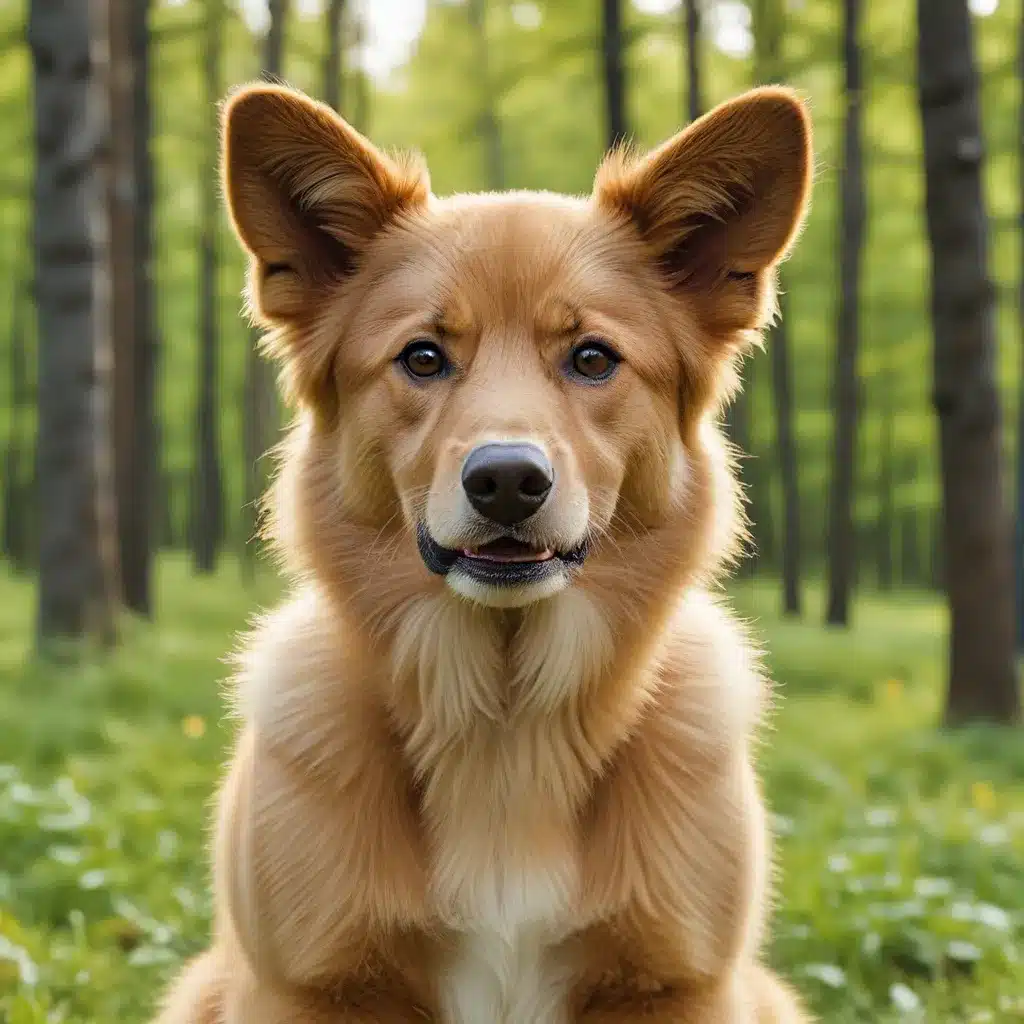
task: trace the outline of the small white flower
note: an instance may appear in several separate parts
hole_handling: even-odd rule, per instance
[[[951,881],[946,878],[921,877],[915,880],[914,889],[916,895],[923,898],[934,898],[947,896],[952,892],[953,886]]]
[[[804,973],[808,976],[817,980],[829,987],[835,989],[840,989],[846,986],[846,975],[842,968],[833,964],[810,964],[805,966]]]
[[[894,983],[889,990],[890,1001],[899,1012],[906,1014],[913,1013],[920,1009],[921,1003],[919,998],[913,990],[904,984],[900,983]]]

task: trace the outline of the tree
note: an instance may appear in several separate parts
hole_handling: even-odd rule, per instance
[[[794,422],[791,357],[783,274],[779,273],[780,317],[773,326],[768,339],[775,432],[775,463],[780,476],[782,500],[781,563],[783,588],[783,610],[786,615],[800,615],[801,609],[800,568],[801,542],[799,477]],[[755,82],[765,84],[784,77],[782,48],[785,25],[785,11],[779,0],[757,0],[753,10],[755,39]],[[770,528],[767,495],[769,481],[761,474],[748,481],[755,518],[754,529],[762,552],[771,536]],[[737,414],[749,432],[747,404],[741,402],[737,404]],[[754,380],[748,375],[751,387]]]
[[[866,214],[863,175],[862,128],[863,93],[859,36],[861,8],[860,0],[844,0],[843,39],[844,89],[845,108],[843,154],[840,187],[839,269],[840,277],[835,360],[832,385],[834,415],[827,560],[828,589],[827,622],[832,625],[848,625],[849,605],[854,582],[856,537],[853,515],[859,396],[857,360],[860,333],[859,310],[862,255]]]
[[[196,413],[196,477],[194,486],[193,553],[197,571],[207,573],[215,571],[219,544],[223,533],[223,500],[219,444],[218,387],[219,383],[218,324],[217,300],[219,256],[217,221],[219,180],[217,173],[217,127],[213,114],[221,92],[221,57],[226,0],[205,0],[202,55],[205,96],[204,109],[208,112],[209,130],[199,171],[200,208],[199,267],[199,338],[198,397]]]
[[[1016,636],[1018,649],[1024,651],[1024,346],[1021,348],[1022,371],[1018,393],[1017,465],[1016,469],[1017,483],[1014,549],[1013,561],[1016,581]],[[1024,97],[1021,97],[1018,113],[1019,129],[1018,169],[1019,175],[1018,189],[1020,206],[1019,223],[1021,254],[1018,306],[1022,340],[1024,340]],[[1019,23],[1018,59],[1020,80],[1024,83],[1024,10],[1022,10]]]
[[[893,580],[893,536],[895,532],[894,489],[894,422],[891,373],[887,367],[881,375],[880,383],[883,403],[880,415],[878,475],[878,505],[876,545],[877,549],[877,580],[880,590],[891,591]]]
[[[39,594],[36,641],[41,654],[55,655],[66,651],[66,643],[91,635],[108,642],[113,640],[116,585],[116,538],[109,426],[110,356],[103,152],[108,125],[103,76],[105,12],[77,0],[31,0],[27,33],[32,54],[35,107],[34,259],[39,341],[37,474],[39,506]]]
[[[602,30],[601,41],[606,111],[606,132],[607,146],[612,149],[627,137],[625,102],[625,82],[621,0],[602,0]]]
[[[369,134],[371,112],[370,91],[371,85],[369,73],[361,65],[366,45],[367,31],[365,16],[353,15],[352,24],[354,51],[357,59],[350,79],[354,95],[351,107],[351,116],[347,118],[352,125],[364,134]]]
[[[29,467],[26,420],[32,409],[27,377],[27,313],[31,307],[30,284],[20,252],[16,248],[14,271],[11,277],[9,344],[9,406],[7,442],[4,455],[3,551],[17,571],[28,569],[31,560],[30,547],[30,529],[33,521],[31,505],[32,487]]]
[[[343,31],[344,0],[328,0],[325,12],[325,23],[326,47],[323,68],[323,100],[337,112],[341,113]],[[271,28],[268,38],[267,50],[269,55],[270,48],[269,38],[276,25],[280,26],[278,31],[282,33],[285,17],[286,0],[276,0],[271,5]],[[280,53],[282,48],[279,42],[276,52]]]
[[[267,483],[267,475],[262,469],[261,459],[272,445],[279,416],[273,375],[270,366],[258,351],[259,331],[254,329],[246,352],[243,401],[244,515],[246,525],[242,550],[243,573],[250,576],[253,566],[253,545],[249,543],[256,531],[256,512],[259,499]],[[282,73],[286,24],[289,5],[287,0],[269,0],[270,20],[263,47],[261,76],[268,79],[278,79]],[[325,65],[324,96],[337,110],[340,68],[329,61]],[[341,4],[332,0],[328,13],[329,50],[338,33],[341,25],[332,23],[333,8],[338,7],[337,19],[339,23]],[[327,95],[332,87],[336,90],[333,96]]]
[[[132,108],[135,201],[134,275],[135,357],[134,365],[135,425],[137,440],[134,450],[133,476],[135,505],[129,542],[121,543],[125,554],[123,593],[128,607],[144,615],[152,613],[152,567],[154,544],[155,511],[161,460],[159,423],[156,399],[156,385],[159,351],[154,275],[155,271],[154,235],[155,187],[152,147],[153,125],[150,76],[151,72],[149,17],[152,0],[118,0],[130,9],[130,45],[134,60]]]
[[[490,190],[501,190],[504,186],[504,163],[500,122],[497,111],[497,101],[491,72],[490,49],[487,32],[486,0],[468,0],[468,14],[475,44],[475,71],[480,83],[481,104],[479,118],[479,128],[484,148],[485,180]]]
[[[150,123],[148,77],[148,0],[109,0],[108,7],[110,64],[109,89],[111,118],[118,129],[111,133],[109,186],[112,297],[111,320],[114,357],[113,394],[113,444],[122,598],[128,607],[147,616],[150,612],[151,527],[156,435],[154,401],[155,345],[151,283],[153,192],[149,145]]]
[[[701,62],[700,44],[702,35],[701,30],[701,21],[700,0],[684,0],[683,4],[687,67],[687,112],[690,121],[696,120],[702,113]]]
[[[983,152],[977,71],[974,57],[971,18],[966,0],[918,0],[918,92],[924,144],[927,230],[931,253],[931,311],[934,351],[933,401],[939,424],[944,543],[944,569],[951,616],[946,722],[954,725],[978,718],[1007,722],[1019,719],[1020,707],[1014,652],[1014,609],[1009,522],[1004,504],[1001,474],[1001,409],[995,373],[996,349],[993,290],[987,266],[988,229],[982,189]]]

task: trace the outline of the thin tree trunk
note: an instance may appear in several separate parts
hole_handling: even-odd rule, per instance
[[[150,584],[152,492],[152,467],[155,462],[153,332],[149,278],[151,255],[152,173],[149,157],[148,36],[147,26],[148,0],[109,0],[111,118],[118,130],[112,133],[110,187],[110,248],[113,292],[111,316],[114,356],[114,457],[122,599],[131,610],[148,616],[151,610]]]
[[[198,571],[208,573],[215,571],[220,540],[223,535],[223,498],[219,444],[218,274],[219,263],[217,220],[218,196],[216,120],[213,113],[220,96],[221,57],[226,0],[206,0],[203,51],[204,108],[208,113],[209,129],[205,153],[200,169],[199,305],[199,337],[200,349],[196,430],[196,473],[193,536],[195,566]]]
[[[877,580],[881,591],[890,591],[893,584],[894,487],[894,463],[893,414],[891,388],[891,372],[887,369],[883,372],[881,381],[883,396],[879,437],[879,467],[878,490],[879,511],[877,519]]]
[[[250,334],[250,343],[246,353],[243,401],[243,449],[244,465],[243,494],[243,539],[241,563],[244,578],[250,579],[253,574],[259,499],[267,484],[267,476],[262,458],[273,443],[278,421],[278,411],[274,380],[269,364],[258,352],[259,331],[255,329]],[[286,24],[289,7],[288,0],[270,0],[270,22],[263,46],[261,77],[276,81],[282,75]],[[340,74],[336,66],[333,72],[325,68],[324,90],[326,99],[329,84],[339,80]],[[327,99],[335,109],[339,97],[335,94]],[[329,33],[333,15],[328,13]],[[330,10],[335,6],[342,7],[332,1]]]
[[[862,124],[863,99],[859,39],[860,0],[844,0],[844,54],[845,88],[844,158],[841,175],[840,282],[833,389],[834,427],[831,487],[829,505],[827,622],[832,625],[847,625],[854,581],[856,538],[853,515],[859,396],[857,360],[860,328],[859,305],[864,228],[866,216],[863,179]]]
[[[157,368],[159,353],[156,300],[154,286],[155,263],[154,248],[155,176],[151,145],[153,133],[149,19],[151,0],[132,0],[131,44],[135,62],[135,85],[133,98],[135,187],[136,191],[134,301],[136,345],[135,380],[137,438],[133,475],[136,485],[136,502],[134,540],[130,571],[126,575],[124,590],[129,607],[146,616],[152,615],[152,572],[158,472],[162,456],[156,393]]]
[[[323,100],[337,112],[341,113],[343,73],[343,20],[345,0],[328,0],[325,15],[326,48],[323,67]],[[285,14],[283,10],[277,13],[277,21],[283,26]],[[275,0],[279,7],[286,7],[285,0]],[[274,23],[274,12],[272,6],[272,24]]]
[[[351,106],[351,116],[346,119],[362,134],[369,134],[371,114],[370,77],[363,66],[367,37],[367,28],[364,17],[353,12],[349,20],[353,37],[353,54],[355,58],[349,80],[354,94]]]
[[[931,253],[931,310],[934,341],[934,404],[939,419],[946,587],[951,613],[948,690],[945,717],[949,725],[980,719],[1010,722],[1019,719],[1020,706],[1015,659],[1013,573],[1008,555],[1011,533],[1003,495],[1001,409],[995,374],[996,356],[994,293],[987,266],[988,228],[982,188],[983,151],[978,79],[974,56],[971,17],[965,0],[918,0],[918,82],[924,144],[927,224]]]
[[[702,38],[701,23],[700,0],[684,0],[684,23],[686,42],[687,76],[687,113],[690,121],[696,120],[703,113],[703,100],[701,84],[701,42]]]
[[[780,297],[781,318],[772,330],[768,345],[771,362],[773,391],[775,410],[776,456],[781,478],[783,511],[782,562],[783,592],[783,608],[785,615],[800,616],[802,607],[800,580],[800,501],[797,457],[793,415],[792,376],[789,339],[786,317],[788,304],[784,295]]]
[[[31,303],[28,285],[24,278],[22,253],[17,249],[11,296],[9,340],[9,385],[10,405],[7,443],[4,455],[4,521],[2,539],[4,553],[17,571],[25,571],[30,564],[28,525],[30,521],[30,483],[27,479],[27,458],[24,421],[31,407],[27,378],[26,339],[27,324],[25,314]]]
[[[625,105],[625,82],[621,0],[602,0],[602,34],[601,38],[606,108],[606,136],[608,148],[614,147],[627,137],[627,127]]]
[[[1019,175],[1018,190],[1021,256],[1019,286],[1018,313],[1021,331],[1021,349],[1022,371],[1018,389],[1016,493],[1016,506],[1013,561],[1015,571],[1016,593],[1016,640],[1018,649],[1024,652],[1024,96],[1021,97],[1018,110],[1019,132],[1018,167]],[[1019,26],[1018,60],[1020,81],[1024,83],[1024,10],[1022,10]]]
[[[504,164],[501,127],[497,111],[497,99],[491,74],[490,47],[487,32],[486,0],[468,0],[468,14],[475,41],[475,72],[481,87],[481,106],[479,118],[480,133],[484,148],[485,177],[487,188],[496,191],[504,188]]]
[[[37,463],[40,527],[37,645],[41,654],[56,655],[66,651],[65,643],[90,635],[108,643],[113,640],[116,581],[114,503],[110,444],[109,399],[111,362],[103,153],[108,126],[103,68],[106,60],[105,7],[72,0],[31,0],[27,35],[32,50],[35,111],[34,255],[39,334],[38,429]]]

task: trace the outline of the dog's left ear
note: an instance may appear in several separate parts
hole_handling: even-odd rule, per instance
[[[608,155],[597,174],[593,198],[600,208],[630,220],[649,247],[671,288],[712,287],[730,280],[746,280],[771,267],[786,254],[802,224],[810,190],[812,167],[811,125],[807,109],[794,92],[777,86],[752,90],[718,107],[654,150],[636,160],[618,150]]]

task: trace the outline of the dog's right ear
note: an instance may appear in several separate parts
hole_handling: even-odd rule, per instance
[[[314,312],[321,290],[353,273],[370,241],[397,215],[425,206],[431,189],[425,165],[411,160],[403,165],[385,155],[326,106],[288,88],[257,84],[238,91],[224,104],[222,162],[225,194],[236,233],[250,254],[250,301],[255,316],[269,326],[299,322]]]

